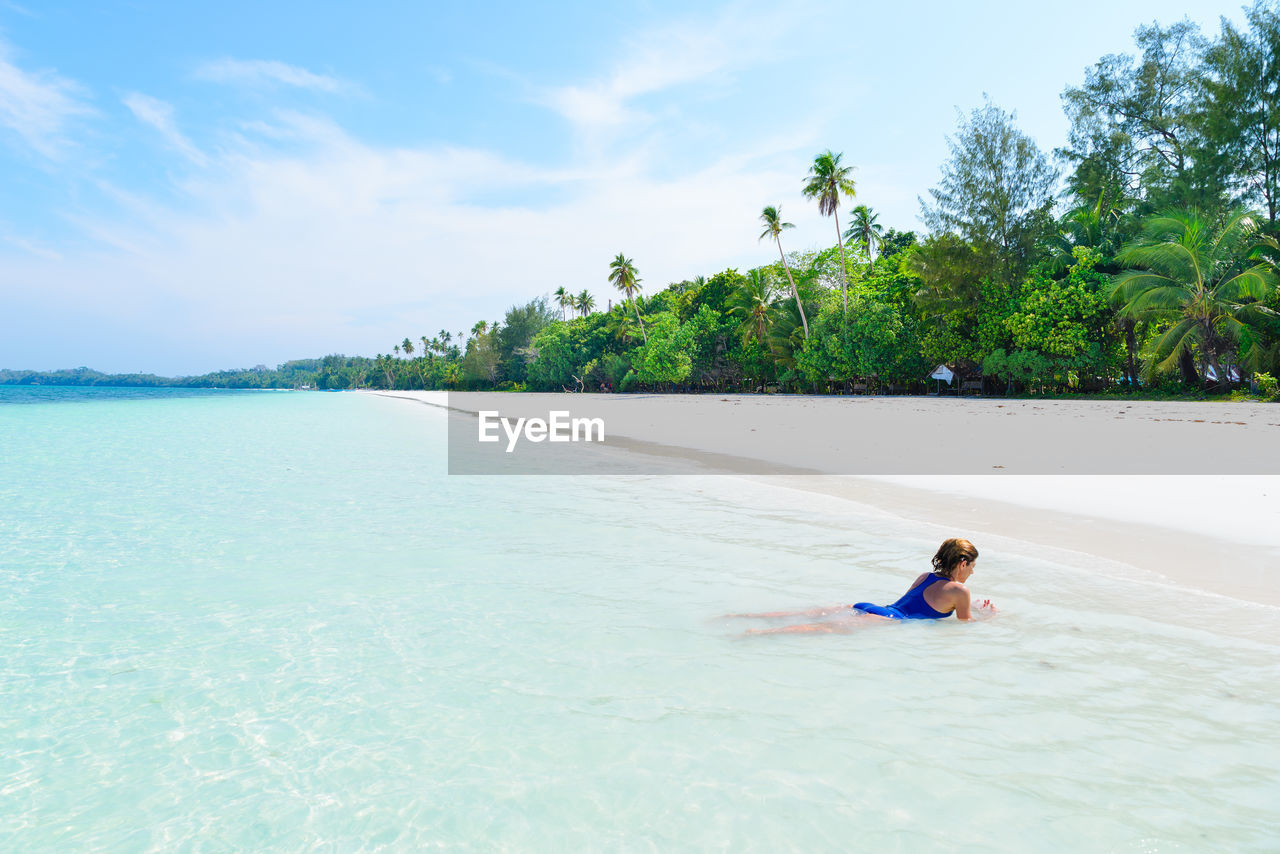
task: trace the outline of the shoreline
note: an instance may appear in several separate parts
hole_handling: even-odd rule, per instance
[[[965,494],[923,484],[909,485],[869,478],[807,477],[751,478],[776,488],[790,488],[869,506],[909,522],[934,526],[973,539],[1006,541],[1006,551],[1056,560],[1081,568],[1107,573],[1109,564],[1121,564],[1140,580],[1167,582],[1193,593],[1214,595],[1280,609],[1280,547],[1240,542],[1132,519],[1109,518],[1077,510],[1048,509],[982,495]],[[1123,485],[1112,483],[1107,488],[1123,490]]]
[[[1152,580],[1164,579],[1178,587],[1270,607],[1280,606],[1280,537],[1269,520],[1280,517],[1280,475],[1020,475],[1013,472],[972,476],[822,474],[812,466],[814,446],[798,449],[772,443],[764,460],[730,438],[720,449],[707,449],[705,437],[677,435],[658,419],[635,419],[612,431],[609,445],[622,452],[700,469],[679,473],[740,477],[770,488],[795,490],[869,507],[915,524],[943,527],[959,535],[1009,541],[1022,554],[1054,554],[1077,565],[1106,573],[1105,564],[1121,564]],[[474,412],[473,408],[452,406],[447,392],[367,392],[460,412]],[[1280,412],[1262,412],[1263,421],[1237,422],[1248,414],[1237,411],[1226,425],[1200,421],[1196,429],[1217,430],[1217,439],[1238,426],[1269,428]],[[1153,411],[1140,415],[1153,421],[1175,420],[1182,413]],[[574,402],[568,395],[549,395],[559,406]],[[731,400],[736,407],[756,402],[749,398]]]

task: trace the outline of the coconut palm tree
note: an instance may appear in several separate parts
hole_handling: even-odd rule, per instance
[[[838,211],[841,195],[851,198],[855,197],[855,186],[852,176],[853,167],[840,166],[841,154],[828,150],[816,156],[802,191],[806,198],[817,199],[821,216],[834,216],[841,261],[841,274],[845,314],[847,314],[847,283],[842,235],[839,224]]]
[[[796,355],[806,344],[801,335],[800,315],[798,309],[799,303],[793,299],[783,299],[777,305],[773,321],[767,332],[767,343],[777,365],[787,370],[794,370],[797,364]]]
[[[1209,367],[1220,380],[1227,379],[1220,360],[1237,344],[1248,329],[1248,321],[1259,316],[1280,317],[1262,303],[1277,287],[1276,270],[1250,254],[1258,240],[1259,219],[1252,211],[1234,210],[1219,227],[1194,210],[1168,212],[1148,218],[1143,235],[1122,250],[1117,259],[1132,268],[1114,277],[1111,295],[1122,303],[1121,314],[1138,320],[1168,321],[1171,325],[1153,341],[1147,365],[1147,375],[1169,371],[1196,352],[1200,357],[1202,375]]]
[[[1242,331],[1240,351],[1240,362],[1247,370],[1274,374],[1280,373],[1280,338],[1273,333],[1268,333],[1250,328]],[[1274,234],[1264,234],[1259,237],[1254,249],[1250,254],[1250,260],[1266,265],[1280,288],[1280,242]],[[1250,314],[1257,311],[1260,306],[1254,305]],[[1256,313],[1264,316],[1272,313],[1263,311]],[[1267,324],[1274,330],[1276,326],[1274,322]]]
[[[633,338],[637,329],[634,317],[626,312],[624,303],[620,302],[617,306],[606,315],[603,329],[609,340],[624,346]]]
[[[793,297],[799,309],[805,340],[809,335],[806,316],[788,263],[780,242],[780,235],[783,230],[790,228],[794,228],[794,224],[781,221],[780,208],[773,206],[766,206],[762,211],[760,218],[766,227],[759,237],[760,242],[768,237],[774,239],[780,254],[791,288]]]
[[[384,354],[378,354],[375,361],[375,365],[382,370],[386,383],[386,388],[392,388],[394,385],[394,377],[391,357]]]
[[[1073,252],[1076,247],[1086,247],[1098,250],[1105,256],[1114,256],[1120,248],[1124,233],[1131,226],[1131,221],[1125,210],[1134,204],[1134,200],[1121,196],[1108,196],[1104,190],[1095,203],[1082,203],[1067,211],[1059,222],[1057,233],[1048,237],[1046,244],[1050,269],[1057,273],[1065,270],[1076,262]]]
[[[592,311],[595,305],[594,297],[585,289],[576,296],[576,304],[583,317],[589,315]]]
[[[1136,203],[1135,199],[1126,196],[1120,188],[1103,188],[1094,202],[1082,201],[1063,215],[1055,235],[1049,236],[1046,242],[1047,267],[1054,274],[1061,274],[1077,263],[1075,250],[1080,247],[1096,250],[1104,256],[1098,268],[1100,272],[1115,273],[1115,268],[1108,269],[1121,246],[1125,234],[1134,224],[1129,212]],[[1114,321],[1115,328],[1124,341],[1125,351],[1125,382],[1132,386],[1139,378],[1139,323],[1132,317],[1117,315]]]
[[[610,264],[611,271],[608,280],[631,301],[638,321],[643,341],[647,346],[647,335],[635,299],[635,295],[639,290],[640,280],[632,261],[620,253]]]
[[[748,272],[744,280],[730,297],[729,313],[741,319],[740,330],[744,342],[753,338],[763,343],[776,311],[773,301],[774,295],[769,277],[757,268]]]
[[[854,240],[862,245],[868,259],[868,271],[872,267],[873,251],[880,245],[883,228],[878,222],[878,215],[865,205],[860,205],[852,209],[850,226],[843,236],[847,239]]]
[[[565,310],[570,298],[569,294],[564,286],[560,286],[553,294],[557,302],[562,309],[562,319],[567,320],[567,315]]]
[[[408,357],[412,357],[414,350],[414,345],[410,338],[406,337],[401,344],[401,351]]]

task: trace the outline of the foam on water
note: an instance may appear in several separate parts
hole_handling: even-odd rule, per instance
[[[810,503],[736,479],[446,477],[443,414],[399,400],[298,393],[0,407],[0,850],[416,850],[433,847],[536,850],[592,849],[1124,851],[1273,851],[1280,839],[1276,613],[1050,563],[985,553],[971,586],[1004,609],[987,623],[878,624],[844,635],[743,637],[743,628],[768,624],[717,618],[729,612],[897,597],[936,545],[934,531]]]

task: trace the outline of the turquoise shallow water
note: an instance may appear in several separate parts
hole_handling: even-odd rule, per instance
[[[971,587],[1002,604],[1002,616],[981,624],[877,624],[846,635],[742,637],[741,629],[766,623],[717,619],[729,612],[869,599],[890,602],[924,565],[937,534],[736,479],[446,477],[443,414],[410,402],[365,396],[297,393],[75,400],[0,409],[0,850],[38,851],[705,850],[1272,851],[1280,847],[1279,620],[1273,610],[1172,593],[1138,581],[986,550]]]

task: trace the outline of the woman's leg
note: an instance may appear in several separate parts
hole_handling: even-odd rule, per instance
[[[837,605],[798,611],[783,611],[756,613],[738,613],[722,615],[725,618],[776,618],[798,616],[827,616],[845,610],[850,606]]]
[[[801,624],[768,629],[749,629],[746,634],[755,635],[795,633],[840,633],[849,631],[849,625],[845,623],[829,622],[823,623]]]

